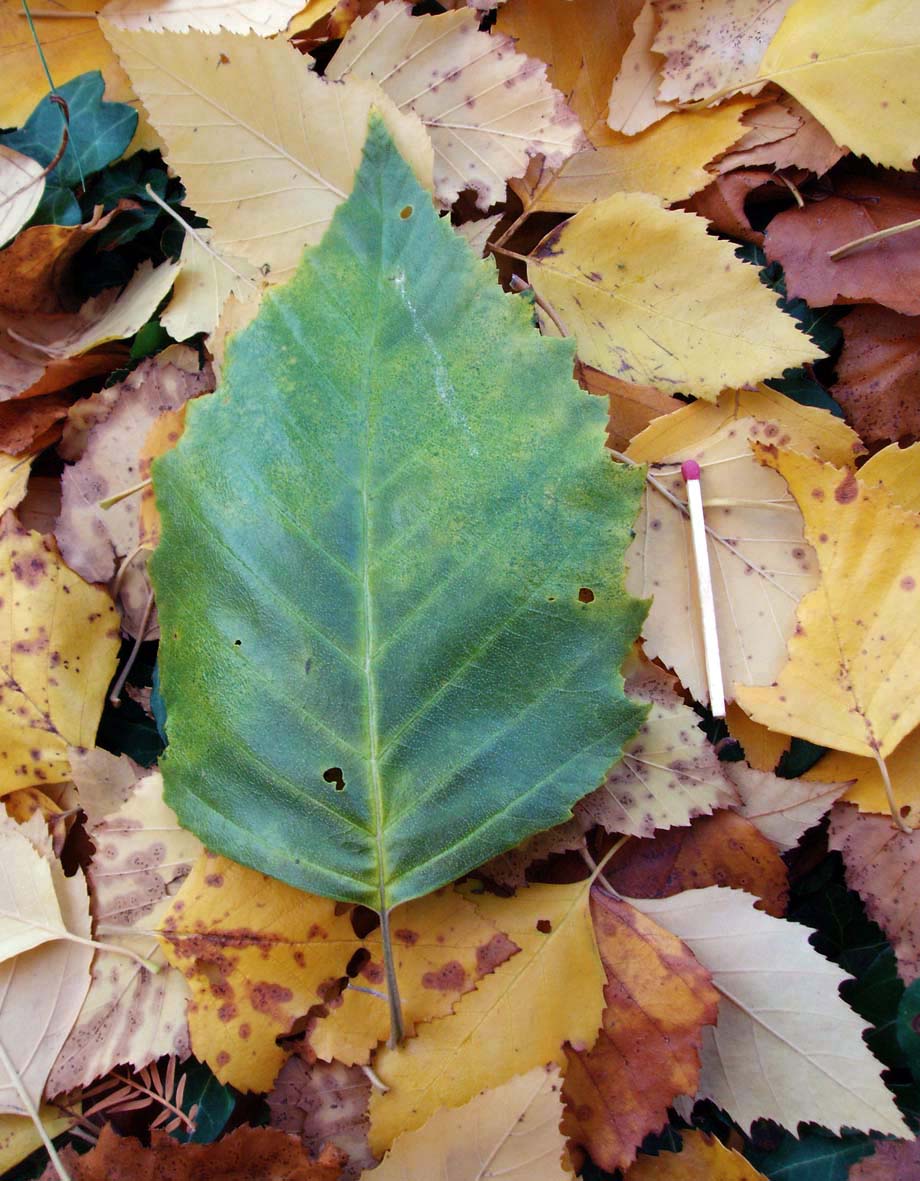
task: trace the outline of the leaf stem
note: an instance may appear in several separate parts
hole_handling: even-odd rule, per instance
[[[381,929],[381,940],[383,949],[388,1001],[390,1014],[390,1034],[388,1042],[389,1048],[394,1049],[404,1038],[405,1034],[390,925],[390,909],[380,911]]]
[[[885,759],[881,755],[877,747],[874,751],[874,757],[879,769],[891,814],[893,820],[901,832],[908,834],[913,831],[905,822],[900,813],[896,800],[892,783]]]
[[[828,252],[828,258],[834,261],[838,261],[846,257],[864,245],[872,244],[914,229],[920,228],[920,218],[879,230],[851,241]]]
[[[49,69],[33,20],[31,11],[27,0],[21,0],[23,13],[28,24],[50,91],[50,100],[60,107],[65,137],[60,154],[56,157],[52,168],[56,164],[66,148],[69,137],[69,108],[66,102],[58,93]],[[81,161],[75,143],[73,147],[74,157],[80,177],[81,186],[85,189],[86,184]]]
[[[71,1176],[61,1159],[47,1131],[36,1107],[1,1040],[0,1042],[0,1064],[8,1075],[47,1152],[50,1160],[61,1181],[72,1181]]]

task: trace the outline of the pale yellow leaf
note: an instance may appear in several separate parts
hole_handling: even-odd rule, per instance
[[[468,221],[455,228],[457,233],[463,238],[478,257],[484,256],[486,244],[504,215],[500,213],[474,221]]]
[[[676,691],[676,679],[646,661],[637,667],[624,669],[626,693],[631,699],[650,703],[650,712],[635,738],[624,746],[621,760],[610,769],[603,784],[579,803],[574,812],[589,824],[600,823],[606,831],[650,838],[655,830],[687,825],[693,817],[736,803],[735,792],[723,772],[723,765],[699,726],[699,718]]]
[[[670,0],[651,0],[661,24],[652,48],[666,58],[660,67],[662,78],[658,96],[664,101],[694,102],[743,85],[758,74],[757,67],[793,0],[686,0],[678,6]],[[759,85],[749,89],[759,90]]]
[[[568,885],[532,885],[510,899],[484,894],[475,896],[477,909],[521,950],[457,1002],[453,1015],[421,1024],[416,1037],[394,1050],[379,1050],[373,1067],[390,1090],[372,1093],[370,1146],[378,1154],[390,1146],[399,1134],[420,1127],[439,1107],[461,1107],[486,1087],[496,1087],[536,1066],[565,1063],[564,1042],[583,1048],[594,1043],[601,1019],[605,976],[596,947],[588,905],[589,891],[584,882]]]
[[[169,31],[182,33],[193,30],[216,34],[224,30],[239,34],[252,32],[265,37],[281,32],[302,7],[302,0],[109,0],[102,11],[102,16],[116,26],[126,30]]]
[[[742,802],[738,812],[750,821],[783,852],[795,848],[804,832],[817,823],[833,804],[847,789],[847,782],[826,782],[818,780],[780,778],[769,771],[759,771],[742,762],[725,763],[725,775],[733,783]]]
[[[272,282],[284,281],[298,265],[305,246],[320,241],[337,207],[350,192],[366,135],[370,109],[376,107],[421,183],[431,186],[431,145],[424,128],[414,116],[400,113],[374,83],[354,77],[341,84],[324,80],[311,71],[309,61],[283,39],[228,35],[128,32],[103,22],[106,33],[130,76],[164,142],[167,160],[183,179],[191,206],[209,221],[215,245],[228,255],[245,257]]]
[[[537,1067],[477,1096],[458,1109],[437,1111],[421,1128],[399,1135],[379,1167],[361,1174],[363,1181],[418,1181],[423,1177],[436,1175],[440,1181],[564,1181],[572,1175],[562,1164],[566,1143],[559,1130],[562,1113],[560,1069]]]
[[[746,1130],[758,1118],[772,1119],[795,1133],[800,1121],[812,1121],[838,1132],[842,1126],[903,1136],[906,1127],[880,1076],[881,1067],[863,1042],[864,1023],[840,998],[838,988],[848,978],[842,970],[815,951],[808,942],[809,929],[756,910],[754,896],[721,887],[707,887],[660,900],[629,900],[631,904],[679,937],[710,972],[720,996],[718,1026],[704,1028],[700,1092],[721,1106]]]
[[[186,1011],[191,992],[183,975],[167,965],[155,931],[203,848],[195,836],[180,827],[174,813],[163,801],[162,775],[156,770],[139,779],[128,801],[117,810],[86,827],[95,849],[88,873],[93,896],[96,938],[111,947],[134,952],[161,969],[155,975],[119,951],[98,950],[94,960],[90,988],[74,1025],[49,1077],[49,1091],[55,1094],[84,1086],[124,1062],[138,1069],[164,1055],[187,1056],[189,1045]]]
[[[21,826],[10,819],[4,818],[0,820],[0,963],[51,940],[66,937],[67,933],[56,892],[49,857],[42,855]]]
[[[4,245],[14,237],[31,217],[40,202],[45,186],[43,165],[0,143],[0,246]]]
[[[551,304],[577,343],[579,359],[622,379],[713,400],[721,391],[770,377],[822,355],[788,315],[777,309],[774,296],[760,282],[755,268],[736,259],[731,244],[709,237],[704,218],[666,210],[657,198],[643,193],[620,194],[585,208],[546,237],[528,264],[528,274],[538,294]]]
[[[0,453],[0,515],[10,509],[16,508],[26,495],[34,455],[22,456],[14,456]]]
[[[658,100],[659,87],[662,80],[661,69],[664,60],[661,53],[652,51],[659,25],[653,0],[646,0],[634,23],[634,36],[623,57],[620,69],[613,83],[609,99],[607,124],[612,130],[631,136],[646,129],[671,113],[675,108],[673,103]]]
[[[897,507],[884,486],[868,487],[851,473],[798,453],[762,451],[763,461],[783,475],[803,514],[807,538],[817,554],[821,583],[799,603],[796,631],[788,645],[789,660],[771,683],[762,687],[740,686],[736,693],[741,708],[762,724],[850,754],[885,758],[920,722],[920,634],[904,627],[905,612],[912,612],[920,583],[920,516]]]
[[[160,323],[175,340],[182,341],[201,332],[209,334],[217,327],[225,302],[231,293],[247,299],[259,290],[258,274],[248,261],[228,258],[210,246],[211,231],[200,228],[186,233],[180,261],[182,269],[174,284],[172,297],[169,304],[160,316]]]
[[[116,756],[98,747],[86,748],[72,748],[68,751],[72,779],[77,791],[80,805],[90,826],[94,826],[106,816],[119,810],[132,796],[138,780],[143,774],[143,769],[126,754]]]
[[[0,622],[0,795],[22,787],[66,781],[69,777],[68,747],[93,745],[106,691],[115,669],[119,643],[116,611],[107,593],[84,582],[63,563],[52,539],[22,530],[11,512],[0,522],[0,596],[6,604]]]
[[[912,0],[849,0],[844,13],[826,0],[799,0],[789,9],[756,74],[759,78],[774,81],[794,95],[827,129],[835,141],[881,165],[910,171],[920,150],[920,7]]]
[[[580,144],[583,132],[576,116],[567,108],[560,94],[547,83],[545,65],[515,52],[511,39],[479,32],[479,15],[469,7],[438,15],[412,16],[412,6],[399,0],[379,4],[352,25],[326,71],[328,78],[341,79],[350,74],[376,80],[400,110],[418,115],[431,136],[435,156],[434,175],[435,196],[445,205],[452,204],[464,189],[475,189],[481,210],[505,198],[507,177],[523,175],[530,157],[542,153],[551,167],[558,167]]]
[[[32,1119],[28,1116],[6,1114],[0,1117],[0,1172],[5,1173],[20,1163],[42,1146],[42,1141]],[[40,1117],[48,1137],[53,1139],[69,1129],[76,1122],[74,1117],[63,1114],[55,1107],[47,1105],[40,1109]]]

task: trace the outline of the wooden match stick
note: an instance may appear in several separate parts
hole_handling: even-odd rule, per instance
[[[715,717],[725,717],[725,702],[709,556],[700,481],[701,471],[699,464],[693,459],[682,462],[681,471],[686,483],[689,512],[702,620],[705,665],[709,690],[711,714]]]

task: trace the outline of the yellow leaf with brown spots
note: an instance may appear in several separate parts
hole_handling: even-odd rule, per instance
[[[693,1130],[681,1132],[682,1149],[679,1153],[663,1152],[656,1156],[642,1155],[624,1176],[624,1181],[767,1181],[764,1175],[754,1168],[742,1155],[727,1147],[714,1137],[702,1132]]]
[[[881,770],[875,759],[831,750],[801,778],[807,782],[849,782],[853,783],[840,798],[843,802],[856,804],[860,812],[887,814],[890,810]],[[917,774],[917,768],[920,763],[920,726],[902,740],[885,760],[886,767],[901,820],[906,826],[915,829],[920,828],[920,778]]]
[[[799,603],[796,632],[788,644],[789,659],[771,686],[739,686],[736,693],[740,706],[757,722],[828,747],[871,758],[885,759],[920,722],[920,631],[903,626],[906,614],[915,611],[920,584],[920,515],[898,508],[883,486],[867,487],[853,473],[799,454],[761,449],[762,460],[785,479],[803,514],[806,536],[816,552],[821,582]]]
[[[591,909],[598,946],[607,977],[602,1029],[590,1051],[569,1051],[565,1077],[566,1114],[562,1125],[565,1133],[588,1150],[595,1163],[606,1170],[622,1169],[631,1163],[646,1134],[659,1130],[667,1121],[667,1108],[679,1094],[695,1094],[698,1088],[703,1025],[715,1025],[719,998],[708,973],[678,938],[624,902],[596,889],[592,894]]]
[[[155,419],[148,432],[139,454],[138,476],[141,481],[150,479],[153,460],[175,447],[184,430],[187,402],[178,407],[166,410]],[[139,545],[153,549],[158,545],[160,534],[160,519],[152,484],[148,484],[140,493],[139,532]]]
[[[219,1078],[243,1090],[267,1091],[271,1086],[287,1055],[274,1041],[310,1008],[334,998],[351,960],[364,947],[369,953],[354,983],[379,990],[384,980],[378,931],[363,938],[356,935],[351,911],[332,900],[310,895],[223,858],[206,855],[199,860],[161,924],[161,942],[169,962],[186,974],[194,994],[188,1017],[194,1054],[209,1063]],[[471,903],[446,889],[398,908],[393,915],[396,962],[406,1025],[451,1013],[455,1001],[515,948],[487,918],[480,918]],[[317,1027],[313,1043],[324,1057],[363,1062],[389,1028],[387,1004],[377,996],[347,993],[341,1007]]]
[[[372,1093],[370,1145],[375,1154],[384,1151],[399,1134],[421,1126],[439,1107],[462,1107],[482,1090],[499,1086],[515,1075],[554,1062],[564,1066],[566,1041],[581,1049],[594,1043],[602,1019],[604,974],[594,937],[588,905],[589,891],[585,882],[566,885],[533,885],[508,899],[485,894],[475,896],[477,910],[522,949],[461,999],[450,1016],[421,1024],[415,1037],[398,1048],[379,1050],[373,1066],[389,1091]]]
[[[108,593],[83,581],[64,564],[52,539],[22,530],[13,514],[8,512],[0,523],[0,693],[0,795],[24,787],[64,781],[69,778],[68,746],[92,746],[94,742],[107,688],[115,670],[119,643],[118,618]]]

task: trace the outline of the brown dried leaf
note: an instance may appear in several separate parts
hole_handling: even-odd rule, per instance
[[[849,1171],[848,1181],[915,1181],[920,1171],[920,1138],[915,1140],[887,1141],[876,1142],[873,1154],[858,1161]]]
[[[761,899],[760,909],[776,917],[784,916],[788,899],[787,870],[775,846],[748,820],[732,811],[720,811],[710,816],[698,817],[687,827],[656,834],[655,840],[630,841],[615,858],[605,873],[606,878],[619,893],[636,898],[667,898],[687,890],[716,885],[741,889]]]
[[[920,910],[916,904],[920,888],[920,831],[905,833],[899,830],[888,817],[862,813],[853,804],[839,803],[832,809],[829,833],[829,847],[842,853],[846,871],[847,884],[860,894],[869,917],[881,927],[896,952],[899,974],[907,985],[920,977]]]
[[[658,1130],[667,1120],[667,1108],[678,1094],[695,1094],[699,1081],[702,1026],[716,1022],[718,998],[709,975],[680,940],[627,904],[595,889],[591,899],[591,912],[599,950],[607,977],[601,1033],[591,1051],[568,1051],[563,1093],[566,1103],[563,1131],[588,1149],[595,1163],[608,1170],[627,1167],[647,1133]]]
[[[54,442],[59,432],[58,424],[67,416],[70,399],[55,393],[45,395],[24,400],[16,399],[0,404],[0,451],[19,456],[32,450],[39,450]]]
[[[681,207],[705,217],[718,232],[741,240],[759,244],[763,242],[763,233],[752,228],[746,212],[746,202],[756,194],[762,199],[774,199],[785,194],[791,203],[793,199],[788,189],[777,180],[773,173],[763,169],[735,171],[718,177]]]
[[[844,339],[843,350],[837,364],[837,381],[830,392],[843,408],[847,418],[867,443],[920,436],[920,318],[914,315],[904,315],[885,307],[856,307],[841,323]]]
[[[769,223],[764,246],[768,260],[780,262],[784,269],[789,298],[803,298],[814,307],[836,303],[875,302],[912,316],[920,312],[920,228],[861,247],[842,259],[831,260],[829,252],[861,237],[920,218],[920,195],[889,181],[855,177],[839,182],[834,196],[780,213]]]
[[[608,445],[617,450],[625,450],[633,437],[643,430],[656,418],[681,408],[681,403],[655,387],[626,382],[576,360],[575,377],[583,389],[592,394],[609,397]]]

